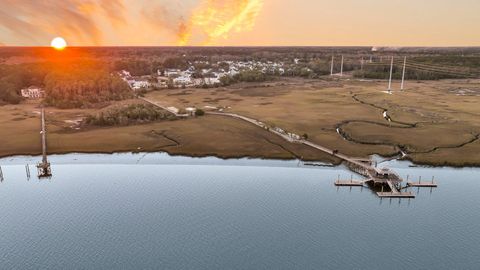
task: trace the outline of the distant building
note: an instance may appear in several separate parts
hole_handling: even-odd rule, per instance
[[[164,73],[164,76],[167,77],[175,77],[180,76],[181,70],[177,69],[166,69]]]
[[[174,84],[179,85],[188,85],[192,84],[192,80],[190,76],[182,76],[178,77],[174,79],[173,80]]]
[[[196,108],[192,107],[188,107],[185,109],[188,115],[193,116],[194,116],[197,110]]]
[[[134,90],[138,90],[144,88],[148,88],[152,85],[147,81],[139,80],[135,80],[132,85],[132,87]]]
[[[41,88],[34,86],[30,86],[30,87],[23,89],[21,89],[21,93],[22,97],[31,99],[35,99],[42,98],[45,96],[45,92]]]

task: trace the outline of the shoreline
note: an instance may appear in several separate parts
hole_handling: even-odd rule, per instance
[[[343,162],[332,163],[332,162],[321,160],[291,158],[271,157],[259,155],[258,156],[246,155],[229,155],[207,154],[171,153],[167,151],[131,151],[127,150],[125,151],[61,151],[49,153],[49,155],[62,156],[79,154],[82,155],[104,155],[127,154],[166,154],[171,157],[200,158],[216,158],[224,161],[245,159],[250,160],[279,161],[298,161],[310,163],[318,162],[323,164],[327,167],[337,167],[342,166]],[[471,168],[475,169],[480,168],[480,164],[470,164],[466,166],[459,166],[448,164],[444,164],[440,165],[428,163],[414,162],[408,158],[399,159],[398,157],[393,159],[389,159],[389,161],[405,161],[411,163],[411,167],[430,168],[451,168],[456,169]],[[41,157],[41,153],[18,153],[11,155],[0,155],[0,161],[4,159],[22,157],[27,157],[32,158]],[[379,157],[387,159],[388,157],[377,155]],[[318,167],[313,165],[305,165],[309,167]],[[323,167],[325,166],[318,166]]]

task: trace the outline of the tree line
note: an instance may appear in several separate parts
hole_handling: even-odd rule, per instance
[[[129,105],[117,106],[108,109],[97,114],[91,115],[86,118],[85,122],[87,125],[104,126],[123,126],[133,124],[145,123],[150,122],[161,120],[173,120],[177,119],[175,116],[168,112],[159,109],[150,104],[131,104]]]

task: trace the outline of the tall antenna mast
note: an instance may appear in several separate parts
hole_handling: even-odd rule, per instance
[[[341,63],[341,67],[340,76],[343,76],[343,69],[344,61],[344,57],[342,54]]]
[[[331,72],[330,76],[334,75],[333,74],[334,64],[334,55],[332,55],[331,64]]]
[[[391,92],[392,77],[393,73],[393,64],[394,58],[392,55],[391,60],[390,75],[389,79],[388,92]]]
[[[407,58],[405,55],[404,60],[403,68],[402,77],[401,89],[403,92],[404,88],[405,75],[406,69],[406,58]]]

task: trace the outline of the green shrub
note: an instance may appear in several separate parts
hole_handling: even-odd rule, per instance
[[[177,118],[170,113],[159,109],[149,104],[130,104],[132,105],[121,106],[117,106],[101,112],[97,114],[88,116],[85,122],[89,125],[104,126],[123,126],[133,124],[145,123],[150,122],[162,120],[173,120]]]

